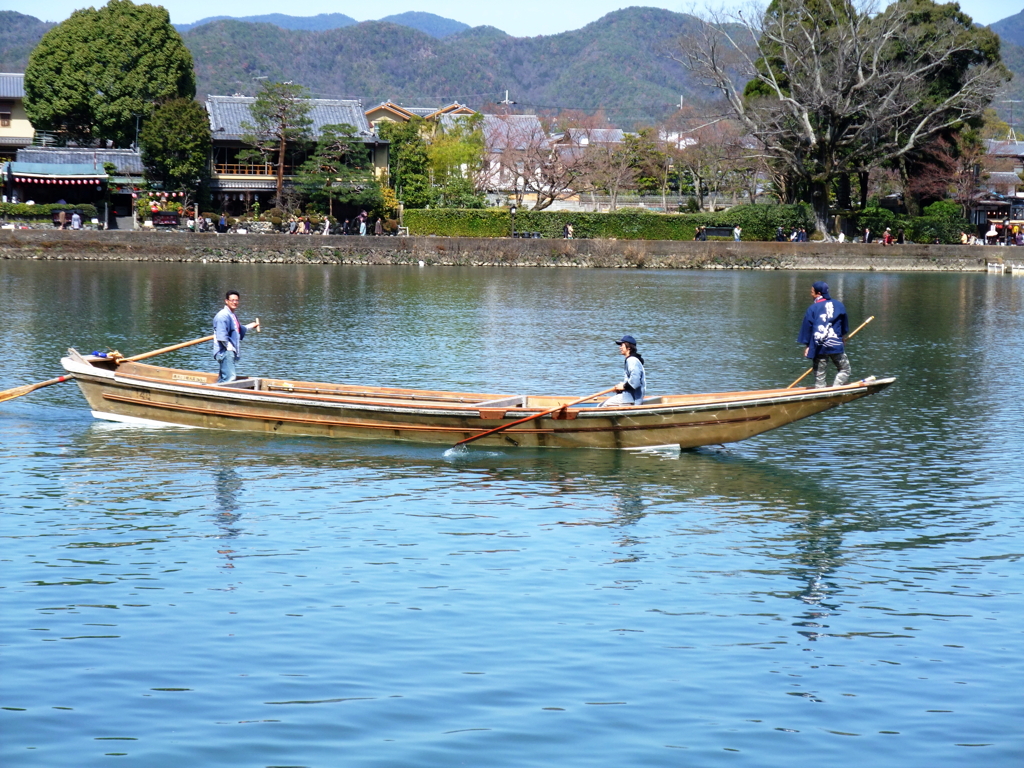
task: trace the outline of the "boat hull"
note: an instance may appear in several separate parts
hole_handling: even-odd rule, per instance
[[[573,399],[375,388],[267,379],[246,380],[247,388],[215,386],[215,375],[132,363],[99,363],[77,356],[63,359],[64,367],[73,374],[95,416],[112,420],[286,435],[375,440],[395,440],[448,445]],[[589,406],[567,408],[479,440],[478,445],[536,447],[634,449],[671,445],[687,448],[742,440],[885,389],[894,379],[882,379],[826,389],[796,389],[661,397],[637,407],[600,408]]]

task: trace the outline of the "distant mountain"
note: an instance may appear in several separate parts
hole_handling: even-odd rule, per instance
[[[478,107],[501,100],[506,88],[521,109],[554,112],[563,109],[606,110],[609,118],[625,127],[651,122],[667,114],[683,98],[711,95],[696,88],[684,67],[667,56],[681,35],[695,21],[689,16],[655,8],[630,8],[612,13],[582,29],[553,36],[515,38],[491,27],[468,28],[439,40],[421,31],[387,22],[369,22],[312,34],[230,20],[217,21],[189,30],[183,36],[195,59],[199,93],[252,93],[255,77],[263,76],[305,84],[317,97],[361,97],[367,106],[390,98],[410,106],[435,105],[456,101]]]
[[[181,34],[195,61],[199,99],[208,94],[254,93],[257,76],[303,84],[316,96],[328,98],[361,98],[367,107],[388,99],[410,106],[437,106],[455,101],[477,108],[503,100],[506,89],[519,110],[553,113],[561,110],[604,111],[612,122],[625,129],[661,120],[683,101],[715,96],[694,83],[688,71],[670,57],[682,35],[694,25],[694,17],[656,8],[633,7],[614,12],[580,29],[550,36],[516,38],[490,26],[470,27],[426,13],[399,14],[388,21],[355,22],[339,13],[299,19],[278,14],[248,17],[257,23],[229,18],[199,22]],[[0,11],[0,71],[23,72],[31,48],[52,25],[12,11]],[[1006,29],[1002,47],[1005,64],[1017,74],[992,104],[1006,118],[1009,110],[1006,99],[1024,99],[1024,48],[1009,41],[1013,19],[1022,20],[1022,13],[991,26]],[[322,29],[284,29],[282,19],[341,25]],[[1024,125],[1024,106],[1014,111],[1015,125]],[[443,21],[459,27],[452,33]]]
[[[385,17],[379,20],[419,30],[435,38],[443,38],[471,28],[469,25],[433,14],[424,12],[415,12],[411,11]]]
[[[310,17],[300,17],[277,13],[243,17],[221,16],[208,17],[190,24],[178,24],[174,25],[179,32],[185,32],[216,21],[229,20],[244,22],[272,24],[286,30],[322,31],[355,25],[360,23],[351,17],[341,13],[321,14]],[[467,24],[426,12],[408,12],[386,17],[380,20],[418,30],[436,38],[443,38],[470,28]]]
[[[1021,12],[1015,15],[1005,18],[990,25],[990,28],[998,34],[1002,41],[1012,43],[1019,46],[1024,46],[1024,9]]]
[[[230,19],[243,22],[262,23],[272,24],[283,29],[294,30],[321,31],[354,25],[358,23],[354,18],[339,13],[321,14],[310,17],[299,17],[275,13],[270,14],[242,17],[220,16],[208,17],[190,24],[174,24],[175,28],[181,33],[215,21]]]
[[[34,17],[12,11],[0,11],[0,72],[23,72],[30,53],[46,31],[53,27],[53,23],[43,22]]]

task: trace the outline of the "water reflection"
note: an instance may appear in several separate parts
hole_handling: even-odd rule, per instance
[[[238,512],[239,502],[238,498],[242,488],[242,482],[235,468],[230,464],[226,462],[230,459],[222,459],[222,463],[214,472],[214,488],[216,507],[217,511],[214,516],[217,526],[222,530],[217,538],[230,540],[242,534],[242,529],[238,522],[242,515]],[[226,569],[234,569],[233,561],[236,554],[235,550],[223,546],[216,551],[221,555],[225,555],[226,562],[222,567]],[[232,585],[229,589],[235,589]]]
[[[243,531],[237,524],[241,516],[239,512],[239,498],[242,488],[242,481],[234,467],[228,463],[224,463],[214,471],[214,492],[217,512],[215,516],[216,522],[223,532],[220,538],[234,538]]]

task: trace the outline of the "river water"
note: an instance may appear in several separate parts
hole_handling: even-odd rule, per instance
[[[899,382],[883,393],[742,443],[677,454],[475,449],[451,458],[435,447],[122,426],[93,420],[74,384],[55,386],[0,405],[0,764],[7,766],[340,766],[772,766],[869,764],[875,766],[1024,765],[1024,502],[1024,279],[980,274],[721,272],[19,262],[0,262],[0,345],[6,354],[0,390],[57,375],[63,350],[116,348],[129,355],[205,335],[227,288],[242,291],[241,319],[260,317],[265,331],[244,343],[242,373],[426,388],[582,396],[613,384],[622,368],[613,339],[632,332],[646,358],[651,394],[786,386],[804,369],[795,340],[812,279],[826,278],[856,323],[877,317],[848,347],[856,375],[896,375]],[[168,365],[214,370],[205,344],[159,358]]]

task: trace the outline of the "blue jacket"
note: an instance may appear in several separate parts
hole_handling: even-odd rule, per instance
[[[215,316],[213,321],[214,339],[213,343],[214,347],[213,353],[215,357],[227,349],[226,345],[229,340],[235,348],[234,356],[237,360],[240,356],[240,343],[246,333],[246,327],[239,322],[232,311],[225,305]]]
[[[844,353],[843,337],[848,333],[848,319],[844,305],[836,299],[819,298],[806,311],[797,342],[808,347],[807,357],[812,359],[824,355]]]
[[[623,396],[624,401],[631,397],[632,402],[637,405],[642,404],[645,393],[646,382],[644,366],[637,357],[631,355],[624,360],[624,369],[625,375],[622,383],[624,386]]]

